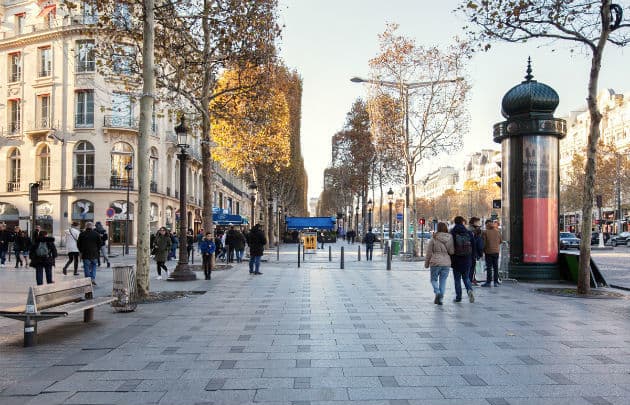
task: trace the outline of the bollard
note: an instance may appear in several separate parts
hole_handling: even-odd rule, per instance
[[[277,247],[277,260],[279,263],[280,255],[280,243],[278,240]]]
[[[391,247],[390,249],[388,245],[387,247],[386,258],[386,270],[391,270],[392,252]]]
[[[359,244],[358,249],[358,255],[357,255],[359,263],[361,260],[361,247]]]
[[[340,268],[343,269],[344,269],[344,248],[342,245],[340,253],[341,258],[340,263]]]
[[[305,262],[305,257],[306,259],[305,253],[305,249],[306,251],[305,247],[302,247],[302,261]]]
[[[298,268],[300,268],[300,258],[301,260],[300,250],[301,244],[300,246],[299,240],[297,245],[298,249],[298,252],[297,250],[298,255],[297,260],[298,258]]]
[[[329,246],[329,262],[332,262],[332,248],[333,247]]]

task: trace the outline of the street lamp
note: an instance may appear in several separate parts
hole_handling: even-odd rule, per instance
[[[349,80],[354,83],[366,83],[386,87],[400,89],[404,108],[405,126],[404,125],[405,148],[409,148],[409,91],[418,88],[440,84],[455,83],[464,80],[463,77],[457,77],[453,79],[430,81],[412,82],[410,83],[402,81],[398,82],[368,79],[364,79],[359,77],[353,77]],[[413,167],[409,167],[416,162],[411,162],[406,158],[407,169],[405,176],[405,194],[403,218],[403,252],[407,253],[407,243],[409,228],[409,217],[408,212],[410,196],[409,184],[410,180],[408,173],[412,172]],[[416,234],[414,231],[413,239],[416,240]],[[414,202],[414,221],[415,217],[415,200]]]
[[[189,156],[187,153],[188,143],[187,144],[188,129],[185,125],[185,118],[182,113],[180,123],[174,129],[177,136],[177,145],[180,149],[180,153],[177,155],[180,161],[180,173],[179,202],[180,219],[179,240],[179,260],[174,272],[169,276],[168,281],[187,281],[196,280],[196,276],[188,264],[187,237],[187,208],[186,204],[187,192],[186,188],[187,184],[187,160]]]
[[[248,187],[250,191],[250,196],[249,194],[251,205],[251,219],[250,229],[254,226],[255,218],[255,204],[257,196],[257,191],[258,187],[255,181],[253,181]]]
[[[387,193],[388,197],[389,211],[389,239],[391,242],[393,234],[392,227],[392,213],[393,199],[394,193],[391,187]]]
[[[273,246],[274,232],[274,226],[273,203],[274,199],[270,194],[267,199],[268,205],[268,245],[269,247]]]
[[[369,230],[372,226],[372,213],[373,203],[371,199],[369,199],[367,203],[368,213],[368,228]]]
[[[129,253],[129,236],[130,206],[130,188],[133,181],[130,176],[131,170],[132,172],[133,167],[131,162],[129,162],[124,169],[126,172],[126,181],[127,185],[126,196],[126,210],[125,231],[125,235],[124,252],[127,256]]]
[[[358,236],[359,230],[358,224],[359,210],[359,206],[357,205],[355,209],[355,227],[356,231],[355,231],[357,235],[355,236]]]

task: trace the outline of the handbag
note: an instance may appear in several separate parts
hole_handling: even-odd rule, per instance
[[[480,274],[484,272],[485,272],[485,261],[481,259],[480,259],[476,261],[475,270],[476,274]]]

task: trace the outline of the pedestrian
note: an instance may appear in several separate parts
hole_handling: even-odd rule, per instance
[[[262,256],[264,252],[264,247],[267,243],[266,237],[262,229],[260,224],[256,224],[248,234],[247,239],[247,243],[249,247],[250,251],[249,268],[249,273],[259,275],[263,274],[260,270],[260,261]]]
[[[474,296],[470,280],[469,275],[473,252],[473,242],[474,236],[465,226],[465,220],[462,216],[457,216],[453,219],[455,224],[451,231],[454,245],[454,253],[451,257],[451,264],[453,271],[456,295],[454,302],[461,302],[462,298],[462,289],[461,284],[463,280],[469,299],[472,304],[474,301]]]
[[[108,269],[111,265],[111,264],[108,258],[107,249],[108,240],[108,236],[107,232],[100,221],[95,222],[95,231],[100,235],[101,239],[101,245],[99,251],[98,265],[100,268],[101,264],[100,257],[102,256],[107,265]]]
[[[366,260],[368,261],[372,261],[374,243],[377,239],[375,234],[372,231],[372,227],[369,227],[367,232],[364,238],[364,241],[366,245]]]
[[[191,259],[191,257],[193,253],[195,237],[194,236],[193,231],[190,227],[187,232],[186,241],[187,239],[187,245],[186,247],[187,251],[187,255],[189,262]]]
[[[234,256],[235,252],[234,246],[237,237],[235,227],[231,225],[229,229],[226,233],[225,242],[224,240],[224,245],[227,249],[227,262],[231,264],[234,260]]]
[[[91,278],[92,284],[96,286],[95,278],[98,260],[102,243],[101,235],[94,230],[94,224],[91,222],[86,222],[84,231],[80,233],[77,242],[77,246],[83,262],[84,276]]]
[[[245,237],[240,230],[236,230],[233,239],[233,245],[236,259],[237,263],[241,263],[244,255],[244,251],[246,243]]]
[[[498,287],[500,284],[498,276],[498,261],[501,243],[502,243],[502,238],[499,230],[495,228],[494,221],[490,219],[485,221],[486,228],[482,235],[484,246],[484,255],[485,259],[487,276],[486,277],[486,281],[481,287],[490,287],[493,280],[494,286]]]
[[[213,241],[212,232],[207,232],[205,236],[199,243],[199,250],[202,257],[202,262],[204,271],[205,279],[209,280],[211,279],[212,263],[212,257],[215,252],[216,247]]]
[[[220,259],[220,257],[223,253],[223,249],[222,238],[223,234],[222,233],[217,231],[217,232],[214,239],[215,247],[215,257],[216,259]]]
[[[469,273],[469,278],[472,285],[477,286],[478,282],[476,279],[476,270],[477,264],[483,256],[483,239],[481,233],[481,223],[479,218],[474,216],[470,218],[469,223],[468,230],[473,233],[473,251],[471,267]]]
[[[177,257],[177,252],[179,245],[179,241],[178,237],[175,232],[169,232],[169,236],[171,240],[171,243],[170,252],[167,257],[168,260],[172,259],[170,258],[176,259]]]
[[[57,251],[55,246],[53,237],[48,237],[47,231],[41,230],[38,234],[38,239],[32,245],[29,253],[30,263],[30,267],[35,267],[36,281],[37,285],[43,285],[43,277],[45,272],[47,284],[53,284],[53,273],[52,269],[55,264],[55,259],[57,256]]]
[[[7,228],[5,223],[0,223],[0,266],[3,267],[5,266],[7,251],[8,253],[10,239],[11,237],[10,232]]]
[[[437,232],[434,233],[427,246],[424,267],[430,269],[430,279],[435,295],[434,304],[442,305],[446,287],[446,283],[451,266],[451,257],[454,253],[454,244],[452,235],[448,231],[448,226],[443,222],[439,222],[437,228]]]
[[[20,255],[21,250],[18,241],[19,234],[21,230],[19,226],[15,226],[13,229],[12,233],[11,238],[13,242],[12,245],[12,249],[15,256],[16,260],[15,268],[18,268],[18,264],[22,266],[22,261]]]
[[[151,253],[152,253],[157,264],[157,280],[162,280],[162,270],[166,271],[165,272],[165,277],[168,278],[168,269],[165,265],[172,247],[172,240],[170,235],[165,227],[161,227],[158,232],[155,238]]]
[[[25,267],[29,266],[28,265],[28,259],[32,243],[26,231],[21,230],[16,237],[14,244],[20,250],[16,250],[16,259],[19,263]],[[17,268],[17,262],[16,265]]]
[[[70,228],[65,231],[65,242],[66,248],[68,255],[68,260],[64,266],[62,271],[64,275],[67,275],[67,269],[71,263],[72,265],[73,263],[74,275],[78,275],[79,250],[77,245],[78,239],[80,235],[79,226],[79,222],[72,222]]]

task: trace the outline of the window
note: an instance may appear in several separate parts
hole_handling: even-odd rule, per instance
[[[15,22],[14,29],[14,33],[17,35],[22,34],[24,33],[26,16],[24,13],[20,13],[22,14],[17,14],[15,15],[14,24]]]
[[[20,133],[21,129],[21,99],[15,99],[13,100],[9,100],[9,134],[16,135]]]
[[[135,53],[133,47],[128,45],[117,45],[114,50],[114,54],[112,58],[113,68],[114,73],[127,75],[131,74],[132,70],[132,65],[134,58]]]
[[[151,175],[150,190],[152,192],[157,193],[158,170],[158,153],[156,148],[151,148],[150,157],[150,171]]]
[[[118,142],[113,147],[111,153],[111,173],[110,188],[116,188],[114,189],[132,187],[133,181],[133,149],[129,144],[122,142]],[[131,165],[132,170],[126,170],[127,165]]]
[[[52,69],[52,63],[51,48],[49,47],[38,48],[39,60],[39,77],[46,77],[51,75]]]
[[[75,127],[94,127],[94,94],[93,90],[82,90],[76,92],[76,104],[75,123]]]
[[[112,109],[113,115],[111,118],[110,126],[117,127],[131,128],[135,125],[132,125],[133,110],[132,105],[131,95],[124,93],[114,93],[112,97]]]
[[[74,174],[73,189],[90,189],[94,188],[94,177],[95,151],[93,146],[90,142],[82,141],[76,145],[74,152]]]
[[[36,128],[38,129],[47,128],[51,128],[50,121],[50,97],[49,93],[44,95],[39,95],[37,98],[37,115]]]
[[[20,191],[21,175],[21,158],[19,149],[15,148],[9,153],[8,162],[9,163],[8,172],[7,192],[15,192]]]
[[[82,5],[83,17],[83,24],[96,24],[98,20],[98,16],[97,9],[96,5],[94,1],[84,1]]]
[[[50,188],[50,175],[51,167],[50,150],[48,145],[44,144],[39,150],[37,156],[37,166],[36,170],[38,175],[38,181],[40,184],[40,190],[46,190]]]
[[[9,71],[9,82],[17,82],[21,80],[21,75],[22,71],[21,66],[21,54],[19,52],[15,53],[9,54],[9,62],[10,66]]]
[[[76,70],[78,73],[85,72],[95,72],[95,54],[94,47],[95,45],[93,40],[84,40],[76,42]]]
[[[112,19],[114,24],[117,28],[124,29],[130,29],[131,25],[131,16],[129,11],[128,4],[118,2],[115,6],[113,13]]]

